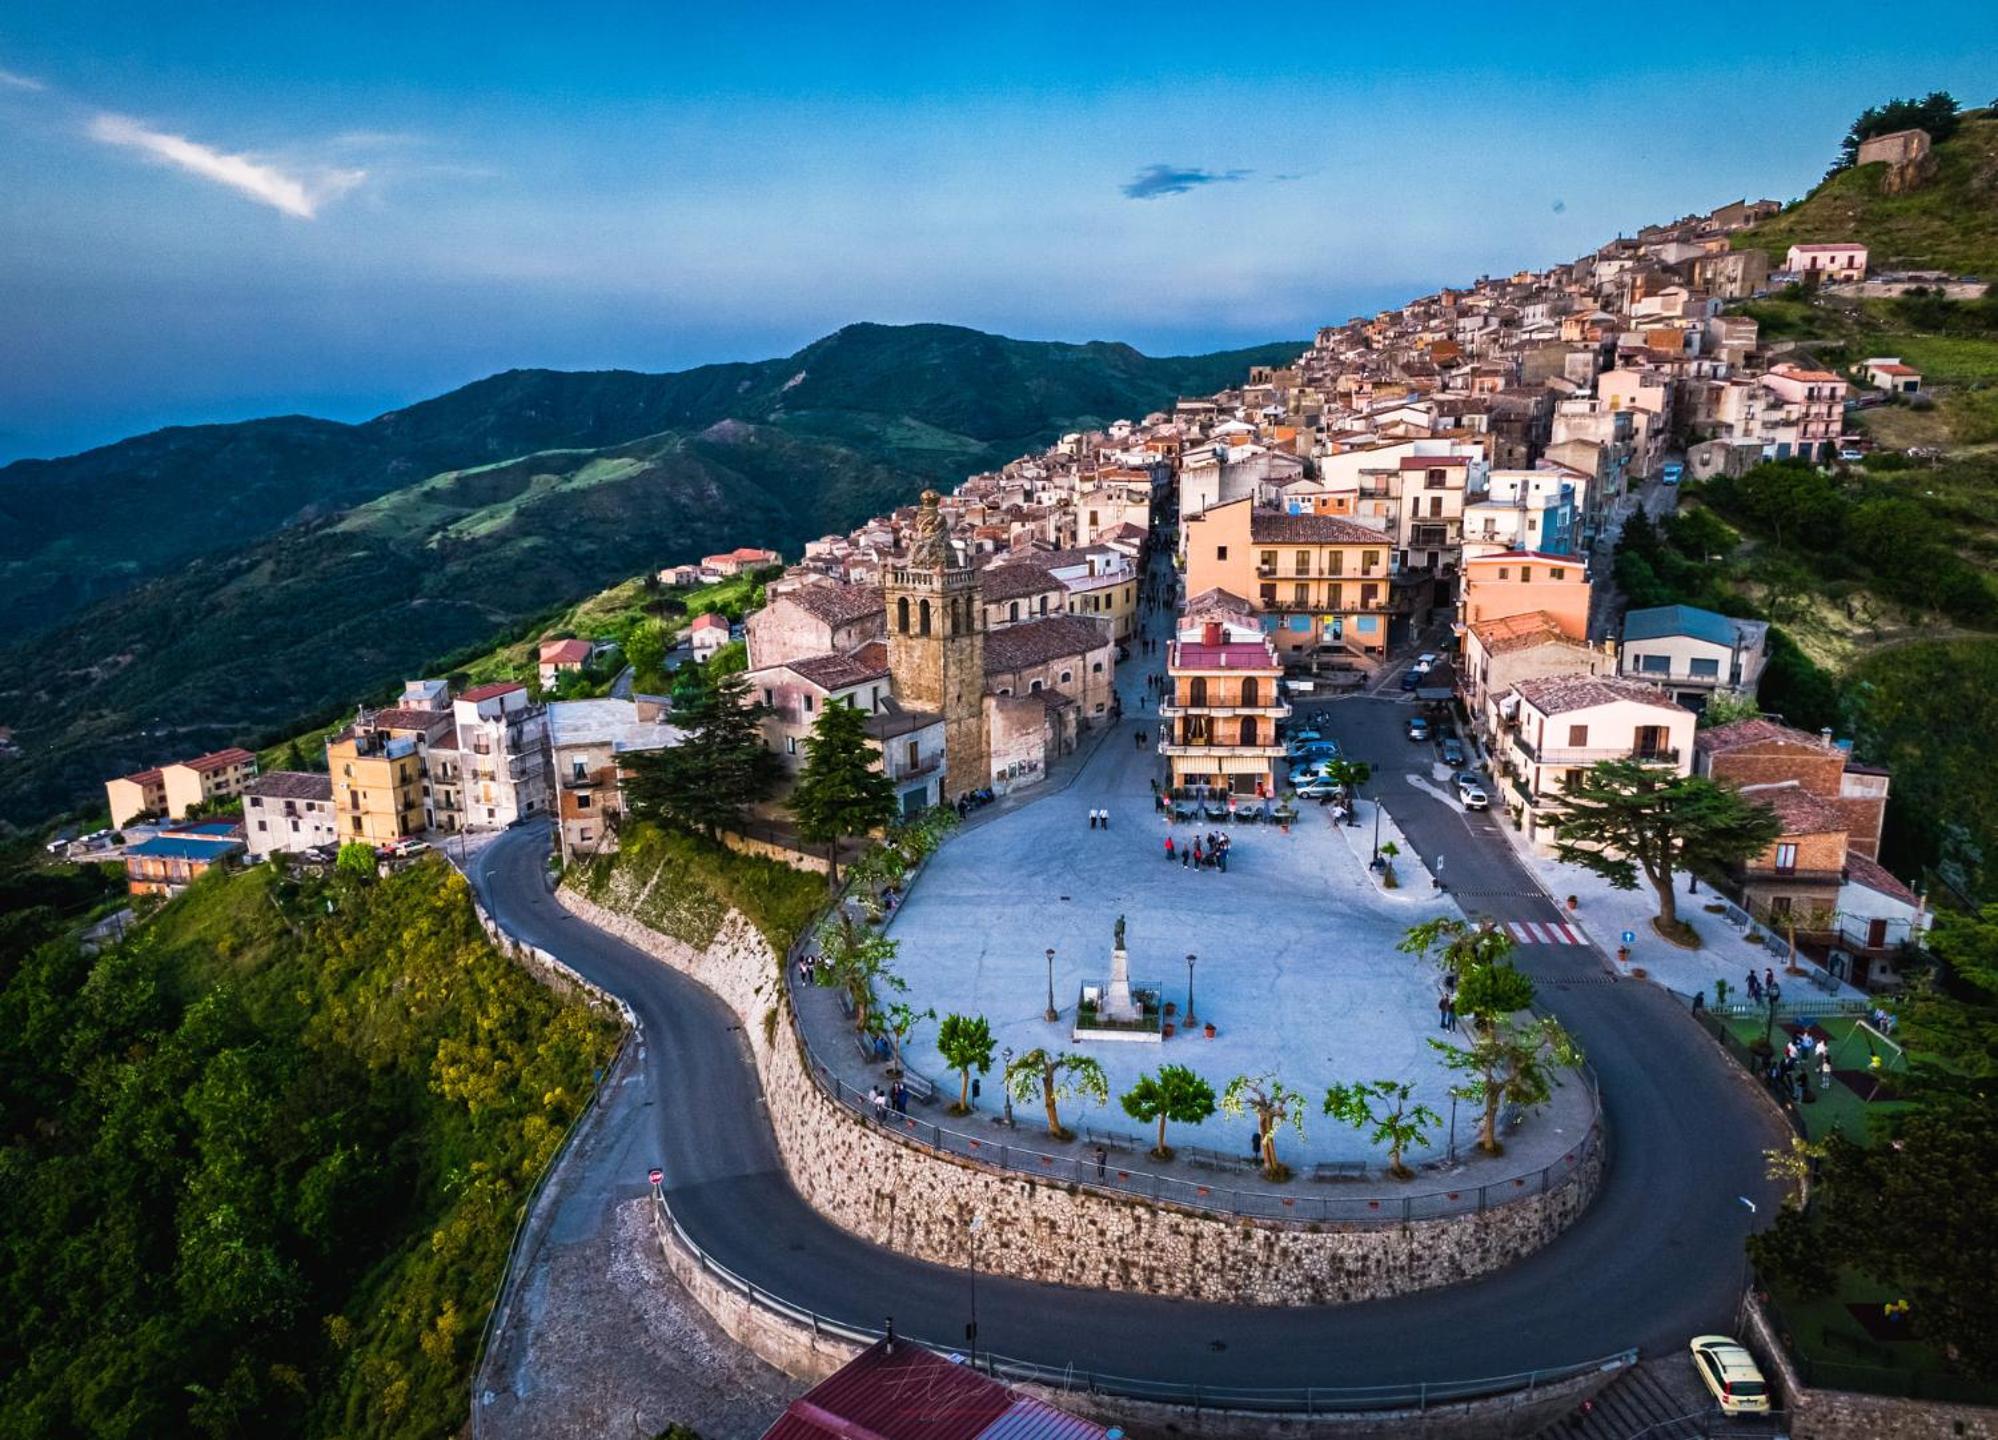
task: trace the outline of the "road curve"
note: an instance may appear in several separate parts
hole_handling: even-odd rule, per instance
[[[1673,1348],[1695,1333],[1727,1328],[1742,1278],[1741,1240],[1754,1221],[1739,1195],[1770,1213],[1775,1197],[1760,1156],[1784,1134],[1741,1076],[1669,997],[1642,983],[1577,983],[1543,996],[1588,1051],[1602,1079],[1613,1161],[1598,1200],[1572,1229],[1543,1250],[1479,1282],[1390,1300],[1321,1308],[1235,1307],[1048,1286],[981,1274],[975,1283],[980,1348],[1001,1356],[1156,1382],[1245,1388],[1379,1385],[1472,1379],[1583,1361],[1626,1347]],[[526,827],[495,840],[473,859],[473,882],[502,925],[628,1001],[643,1025],[645,1105],[631,1112],[642,1131],[629,1150],[663,1165],[672,1210],[703,1249],[762,1289],[839,1321],[874,1327],[891,1314],[901,1332],[936,1343],[959,1343],[971,1308],[972,1286],[965,1272],[910,1259],[847,1234],[813,1211],[787,1182],[737,1019],[705,988],[560,909],[542,881],[547,831]],[[598,1180],[636,1194],[643,1174]]]

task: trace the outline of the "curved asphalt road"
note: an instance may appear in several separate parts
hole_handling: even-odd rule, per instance
[[[1693,1333],[1727,1329],[1743,1275],[1741,1241],[1754,1219],[1736,1196],[1749,1196],[1768,1214],[1776,1197],[1759,1155],[1785,1134],[1738,1073],[1669,997],[1649,985],[1571,982],[1545,995],[1591,1056],[1603,1083],[1613,1163],[1601,1195],[1578,1223],[1549,1247],[1481,1282],[1384,1301],[1319,1309],[1235,1307],[1048,1286],[983,1275],[976,1280],[980,1348],[1005,1357],[1141,1380],[1238,1388],[1383,1385],[1490,1377],[1591,1359],[1626,1347],[1677,1348]],[[967,1274],[882,1250],[837,1228],[801,1201],[783,1171],[736,1018],[705,988],[559,909],[541,880],[548,835],[539,827],[505,834],[475,858],[473,880],[502,924],[629,1002],[643,1024],[642,1101],[607,1118],[636,1128],[624,1155],[632,1172],[585,1181],[624,1194],[642,1193],[644,1165],[663,1164],[672,1210],[709,1254],[759,1287],[835,1320],[875,1327],[891,1314],[902,1333],[938,1344],[960,1343],[972,1296]]]

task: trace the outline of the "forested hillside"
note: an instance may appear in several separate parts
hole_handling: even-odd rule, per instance
[[[122,945],[92,959],[51,934],[88,882],[34,878],[41,923],[0,932],[0,1193],[0,1434],[11,1436],[373,1436],[431,1440],[463,1425],[473,1355],[522,1201],[581,1105],[616,1040],[610,1023],[577,1003],[560,1001],[489,947],[456,874],[433,860],[390,878],[283,879],[267,866],[201,881]]]
[[[511,372],[355,428],[289,421],[166,433],[66,461],[0,470],[0,537],[12,512],[23,527],[0,543],[0,595],[30,596],[50,584],[82,593],[113,551],[132,559],[103,585],[121,589],[38,635],[19,623],[0,655],[0,723],[14,727],[23,758],[0,765],[0,823],[28,824],[93,795],[104,777],[224,745],[253,742],[635,573],[736,545],[798,546],[1083,426],[1141,414],[1243,380],[1251,364],[1294,358],[1300,344],[1161,361],[1120,345],[1020,342],[947,326],[851,326],[785,359],[675,374]],[[486,463],[409,471],[447,453]],[[246,456],[247,478],[232,473],[230,456]],[[142,568],[171,570],[133,584]]]

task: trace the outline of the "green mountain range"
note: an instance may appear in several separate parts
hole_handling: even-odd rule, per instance
[[[320,714],[619,578],[738,544],[789,550],[1078,428],[1141,414],[1242,381],[1251,365],[1294,359],[1302,341],[1194,357],[1150,358],[1122,344],[1023,342],[953,327],[854,325],[781,359],[672,373],[511,371],[356,426],[298,417],[163,431],[62,460],[17,462],[0,470],[0,591],[18,638],[0,653],[0,725],[12,726],[21,756],[0,762],[0,821],[23,825],[90,796],[105,776],[221,745],[248,742],[301,717]]]

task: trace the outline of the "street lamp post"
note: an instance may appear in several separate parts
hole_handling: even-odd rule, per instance
[[[1056,1022],[1059,1017],[1054,998],[1053,977],[1053,964],[1056,951],[1049,947],[1045,952],[1047,967],[1047,995],[1044,1019],[1051,1023]]]
[[[978,1327],[976,1305],[977,1252],[977,1238],[983,1222],[982,1214],[975,1213],[967,1225],[970,1257],[969,1276],[970,1293],[969,1291],[970,1317],[966,1329],[966,1337],[970,1353],[971,1366],[975,1371],[977,1364],[977,1349]]]
[[[1005,1069],[1002,1073],[1002,1090],[1004,1098],[1004,1112],[1003,1123],[1010,1128],[1014,1124],[1010,1086],[1010,1067],[1014,1054],[1013,1047],[1007,1046],[1002,1049],[1002,1057]]]
[[[1376,799],[1375,804],[1375,816],[1373,840],[1373,857],[1369,867],[1376,869],[1380,866],[1380,831],[1381,803]]]
[[[1194,997],[1194,970],[1196,959],[1195,953],[1189,952],[1186,957],[1188,972],[1187,1000],[1184,1017],[1184,1023],[1190,1034],[1195,1020]]]

